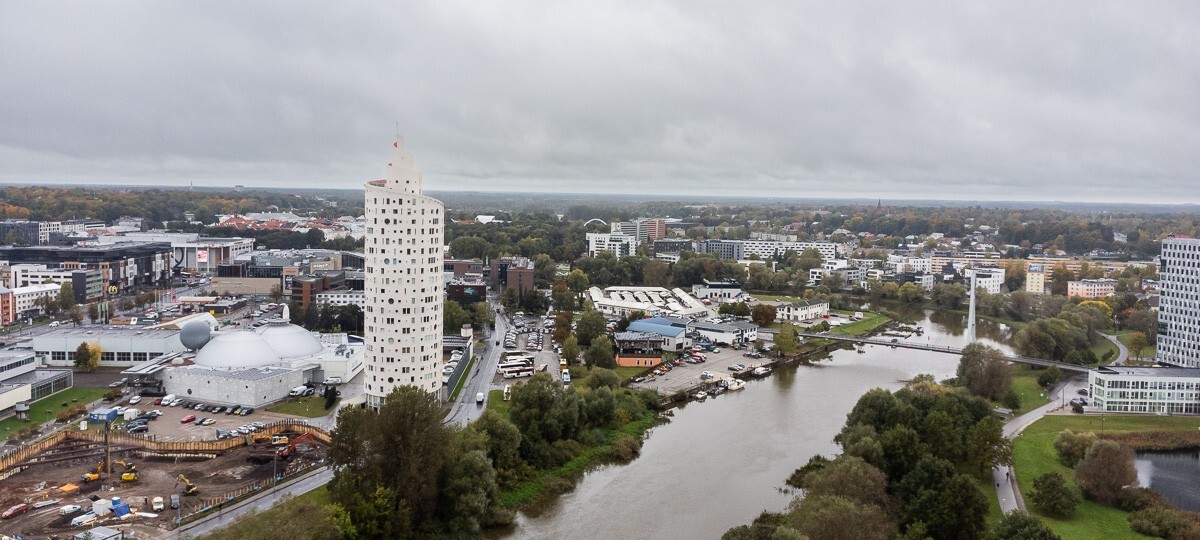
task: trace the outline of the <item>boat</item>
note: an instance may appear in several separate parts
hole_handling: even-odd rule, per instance
[[[764,366],[754,368],[752,375],[760,377],[765,376],[771,373],[771,368]]]
[[[726,389],[729,391],[740,390],[745,386],[745,382],[739,379],[734,378],[730,378],[726,380]]]

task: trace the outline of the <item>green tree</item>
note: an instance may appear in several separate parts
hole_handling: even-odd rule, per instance
[[[443,302],[443,312],[442,316],[444,333],[457,334],[463,326],[471,323],[471,316],[457,301],[447,300]]]
[[[993,533],[994,540],[1062,540],[1039,519],[1019,510],[1005,514],[1001,520],[997,523]]]
[[[887,491],[887,478],[882,471],[857,457],[849,456],[841,456],[803,477],[801,484],[806,496],[828,495],[843,497],[860,504],[874,505],[880,507],[887,507],[890,501]]]
[[[1032,492],[1030,496],[1031,500],[1038,510],[1047,515],[1059,518],[1068,519],[1073,516],[1076,508],[1080,501],[1078,495],[1068,487],[1066,481],[1060,473],[1052,471],[1044,474],[1034,479]]]
[[[1056,435],[1053,445],[1062,463],[1067,466],[1073,468],[1085,457],[1088,450],[1097,440],[1097,435],[1093,432],[1075,432],[1071,430],[1063,430]]]
[[[999,465],[1011,463],[1011,441],[1003,435],[1003,423],[994,416],[987,416],[978,422],[968,431],[966,439],[967,449],[967,465],[982,477],[986,472]]]
[[[997,349],[978,343],[972,343],[964,347],[957,371],[958,381],[974,395],[995,401],[1000,400],[1012,387],[1012,369],[1010,364],[1002,353]]]
[[[1136,358],[1140,360],[1142,351],[1146,349],[1149,345],[1149,341],[1145,333],[1139,331],[1135,331],[1128,335],[1128,348],[1130,352],[1133,352]]]
[[[1076,482],[1086,496],[1103,504],[1111,505],[1116,503],[1125,487],[1137,483],[1137,474],[1134,465],[1134,451],[1113,441],[1099,440],[1089,448],[1084,458],[1076,467]]]
[[[896,526],[885,510],[878,506],[857,503],[849,499],[834,495],[805,496],[790,515],[790,526],[810,538],[824,540],[881,540],[889,538],[895,533]]]
[[[495,317],[495,313],[494,312],[487,302],[476,302],[471,305],[472,317],[475,323],[483,327],[490,327],[494,325]]]
[[[92,303],[88,305],[87,311],[88,319],[93,322],[97,322],[100,318],[99,305],[98,303]]]
[[[577,268],[569,273],[566,279],[566,283],[569,289],[577,294],[582,293],[588,289],[590,285],[590,281],[587,274],[582,270]]]
[[[1062,377],[1062,371],[1058,366],[1052,365],[1042,371],[1038,378],[1038,384],[1043,388],[1048,390],[1054,386]]]
[[[774,347],[776,351],[780,356],[787,357],[796,353],[799,349],[799,339],[794,326],[789,323],[785,323],[774,338]]]
[[[91,356],[91,352],[87,343],[82,341],[74,353],[74,366],[78,368],[90,370],[92,367]]]
[[[777,315],[777,308],[772,305],[759,303],[751,311],[751,320],[761,327],[766,327],[774,323]]]
[[[605,334],[593,340],[587,351],[586,356],[588,367],[597,367],[609,369],[616,367],[612,342]]]
[[[555,281],[551,289],[551,298],[554,309],[564,312],[574,311],[577,307],[577,295],[569,289],[564,280]]]
[[[499,490],[496,479],[496,472],[486,453],[481,450],[473,450],[458,456],[450,466],[442,492],[442,497],[446,503],[440,506],[444,509],[443,519],[454,533],[479,536],[483,527],[495,521],[496,508],[495,501]]]
[[[599,311],[589,309],[583,313],[577,322],[575,333],[578,339],[579,344],[584,347],[590,346],[593,340],[606,332],[607,323],[603,314]]]
[[[1066,296],[1068,289],[1068,282],[1075,280],[1075,276],[1073,272],[1067,268],[1065,264],[1059,263],[1053,267],[1050,276],[1050,287],[1052,295]]]
[[[389,394],[378,412],[355,407],[342,409],[339,413],[330,448],[330,458],[335,472],[330,487],[331,499],[345,508],[353,516],[367,514],[376,518],[365,522],[395,538],[406,537],[435,516],[440,480],[450,448],[451,432],[442,422],[444,413],[436,395],[414,386],[401,386]],[[382,504],[383,515],[368,509]],[[354,518],[355,527],[364,527],[364,522]],[[372,499],[362,494],[377,494]]]
[[[902,302],[908,304],[914,304],[923,301],[924,297],[924,292],[921,287],[912,282],[908,282],[900,286],[897,292],[897,298]]]
[[[74,308],[77,304],[72,285],[71,283],[61,283],[57,298],[58,308],[65,311]]]
[[[515,485],[520,478],[522,471],[526,466],[520,455],[520,449],[522,437],[517,427],[507,419],[488,409],[475,421],[470,424],[467,429],[477,431],[484,435],[485,447],[488,457],[492,462],[497,474],[497,479],[500,484],[506,486]]]
[[[567,337],[562,346],[562,358],[566,359],[568,365],[574,365],[578,362],[580,353],[581,351],[577,337],[572,334]]]

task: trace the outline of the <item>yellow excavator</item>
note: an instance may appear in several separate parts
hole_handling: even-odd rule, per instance
[[[184,484],[184,488],[183,495],[195,495],[198,491],[198,487],[190,482],[182,473],[177,477],[177,481],[176,485],[181,482]]]
[[[114,463],[124,466],[125,470],[121,476],[121,480],[125,482],[133,482],[138,480],[139,478],[136,465],[132,463],[121,460]]]
[[[97,481],[101,478],[101,473],[104,469],[104,463],[100,462],[96,467],[95,471],[88,471],[81,475],[81,480],[86,483],[88,482]]]

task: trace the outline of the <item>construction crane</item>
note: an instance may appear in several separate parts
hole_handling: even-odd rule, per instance
[[[303,441],[308,441],[312,446],[316,447],[316,441],[311,432],[305,432],[305,433],[295,438],[285,447],[279,449],[276,453],[277,458],[284,460],[289,459],[295,452],[297,444]]]
[[[184,495],[195,495],[198,491],[198,487],[190,482],[183,474],[179,474],[177,478],[176,487],[181,481],[184,485]]]
[[[133,482],[138,480],[139,478],[136,465],[131,462],[126,462],[125,460],[121,460],[114,463],[124,466],[125,470],[121,476],[121,480],[127,482]]]

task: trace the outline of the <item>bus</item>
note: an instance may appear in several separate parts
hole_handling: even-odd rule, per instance
[[[526,368],[531,370],[533,369],[533,365],[531,361],[514,361],[512,362],[506,362],[499,364],[497,369],[499,373],[503,373],[506,369],[519,368]]]
[[[534,373],[532,366],[522,366],[520,367],[513,367],[502,370],[503,378],[531,377]]]
[[[504,356],[504,361],[506,362],[527,360],[532,362],[535,358],[535,355],[527,353],[517,352],[506,352]]]

